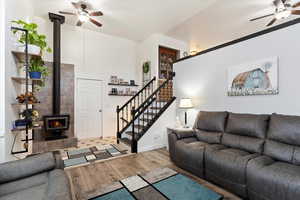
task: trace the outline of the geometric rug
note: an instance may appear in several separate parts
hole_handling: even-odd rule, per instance
[[[66,151],[64,156],[61,158],[63,159],[65,168],[71,167],[79,165],[91,163],[97,161],[111,158],[121,156],[127,154],[127,150],[122,149],[118,149],[118,147],[112,144],[107,145],[95,146],[90,148],[86,148],[70,150]]]
[[[189,178],[171,169],[167,168],[157,169],[151,172],[144,174],[140,174],[122,180],[104,188],[100,189],[97,197],[90,198],[90,200],[220,200],[224,198],[221,195],[203,186]]]

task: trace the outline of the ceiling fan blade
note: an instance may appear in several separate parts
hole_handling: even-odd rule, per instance
[[[76,15],[76,14],[71,12],[59,11],[60,14],[71,15]]]
[[[275,17],[272,21],[267,24],[267,26],[270,26],[274,24],[277,20]]]
[[[300,6],[300,2],[297,3],[292,6],[294,8],[295,8]]]
[[[96,25],[100,27],[103,25],[99,22],[91,18],[89,18],[90,22],[91,22]]]
[[[268,17],[275,15],[273,14],[269,14],[264,16],[263,16],[252,19],[249,21],[253,21],[257,20]]]
[[[300,15],[300,10],[293,10],[292,9],[291,14],[296,15]]]
[[[77,9],[81,8],[79,7],[81,6],[77,3],[73,2],[71,2],[73,6]]]
[[[79,20],[76,25],[76,26],[80,26],[84,23],[83,22]]]
[[[92,16],[103,16],[103,13],[100,11],[96,11],[94,12],[90,12],[89,15]]]

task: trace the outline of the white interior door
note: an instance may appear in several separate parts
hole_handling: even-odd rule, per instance
[[[95,138],[102,137],[102,81],[97,80],[83,79],[78,79],[77,83],[76,106],[76,135],[78,139]]]

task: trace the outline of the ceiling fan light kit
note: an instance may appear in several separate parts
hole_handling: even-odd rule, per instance
[[[291,2],[291,0],[276,0],[272,3],[275,5],[275,9],[274,13],[259,17],[252,19],[249,21],[254,21],[269,17],[273,16],[273,18],[267,25],[267,26],[271,26],[272,25],[278,20],[282,20],[287,18],[291,16],[292,15],[300,15],[300,10],[294,10],[294,8],[300,7],[300,2],[296,3],[293,5]]]
[[[73,12],[59,11],[60,14],[77,16],[78,18],[77,26],[81,26],[83,23],[90,22],[99,27],[102,27],[102,24],[96,20],[91,17],[103,16],[103,13],[100,11],[90,11],[88,8],[87,2],[85,1],[80,1],[78,2],[71,2],[71,3],[76,10],[77,11]]]

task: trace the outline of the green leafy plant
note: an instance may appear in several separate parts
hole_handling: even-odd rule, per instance
[[[42,83],[40,84],[40,88],[41,87],[45,86],[45,82],[47,78],[49,75],[49,71],[41,57],[33,57],[30,59],[30,63],[29,72],[41,72],[42,76]]]
[[[144,63],[143,66],[143,73],[147,74],[150,70],[150,61],[148,61]]]
[[[18,25],[22,28],[28,30],[28,43],[34,45],[38,46],[40,47],[42,52],[46,51],[45,50],[50,53],[52,52],[52,50],[48,45],[46,41],[46,36],[42,34],[38,34],[37,27],[38,29],[38,25],[34,23],[28,23],[22,20],[15,20],[11,22]],[[25,33],[22,32],[20,36],[18,41],[23,44],[25,44],[26,40],[26,36]],[[13,33],[16,34],[20,31],[17,30],[13,30]]]

